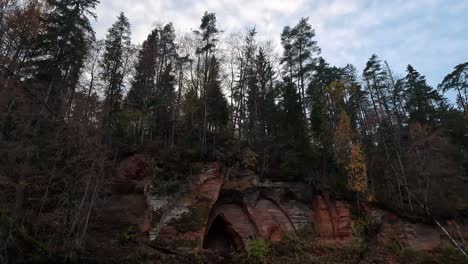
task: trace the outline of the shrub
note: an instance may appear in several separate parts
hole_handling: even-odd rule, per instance
[[[249,257],[262,261],[262,262],[266,260],[270,253],[270,243],[263,239],[255,239],[251,241],[250,241],[248,254],[249,252]]]
[[[353,227],[355,234],[356,246],[361,247],[365,247],[370,238],[376,234],[377,233],[378,225],[370,218],[365,217],[361,217],[361,218],[356,219],[355,223],[354,221]]]
[[[118,243],[121,245],[124,245],[136,239],[136,227],[132,225],[133,226],[130,226],[125,230],[121,233],[119,235],[117,239],[118,239]]]
[[[377,233],[378,226],[377,225],[373,219],[366,217],[362,217],[357,219],[354,223],[354,229],[356,233],[356,235],[364,239],[366,239],[373,235]]]

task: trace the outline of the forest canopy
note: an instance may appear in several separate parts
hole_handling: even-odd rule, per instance
[[[468,176],[468,61],[459,61],[436,88],[429,85],[423,73],[408,63],[404,76],[398,77],[387,61],[374,53],[364,65],[332,66],[322,55],[314,27],[307,17],[298,19],[296,24],[285,25],[280,36],[282,47],[274,47],[271,41],[259,41],[255,27],[237,34],[220,30],[215,13],[205,12],[195,30],[177,34],[172,23],[154,26],[141,45],[132,43],[131,22],[122,12],[108,29],[104,39],[96,39],[91,23],[98,0],[0,0],[0,185],[4,193],[0,199],[2,213],[22,224],[28,216],[59,210],[60,231],[57,238],[70,248],[82,246],[88,222],[75,219],[89,210],[82,201],[91,203],[98,197],[104,195],[103,188],[117,162],[134,153],[151,153],[165,165],[164,180],[183,180],[186,176],[179,165],[199,161],[218,161],[230,165],[244,166],[257,172],[263,180],[304,181],[314,191],[331,191],[337,196],[377,202],[408,215],[425,215],[421,205],[440,215],[468,214],[467,180]],[[48,231],[36,225],[32,229],[38,237]],[[445,94],[450,91],[455,95],[455,100],[448,100]]]

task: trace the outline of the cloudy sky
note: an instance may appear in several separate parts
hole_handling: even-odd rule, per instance
[[[302,17],[309,17],[312,25],[316,32],[318,43],[322,50],[322,56],[333,65],[340,66],[351,63],[361,70],[370,56],[375,53],[382,59],[387,60],[396,74],[403,75],[407,64],[411,64],[426,77],[430,85],[436,86],[455,65],[468,60],[468,0],[253,0],[102,0],[96,11],[98,17],[95,26],[98,37],[104,37],[106,30],[113,22],[118,14],[122,11],[129,17],[132,27],[133,42],[140,43],[145,39],[155,22],[165,23],[173,22],[177,32],[186,32],[199,26],[202,14],[207,11],[216,13],[219,27],[227,33],[239,31],[255,26],[262,40],[270,39],[279,44],[279,35],[285,25],[294,25]]]

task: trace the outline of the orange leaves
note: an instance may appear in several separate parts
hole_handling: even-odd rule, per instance
[[[365,158],[361,148],[360,144],[354,144],[351,146],[351,150],[348,164],[345,166],[348,176],[348,188],[352,190],[357,192],[362,193],[366,192],[368,188],[367,181],[367,167],[365,162]]]
[[[364,193],[368,190],[367,181],[367,167],[364,154],[360,144],[353,142],[353,133],[349,116],[343,111],[340,115],[334,138],[336,160],[338,164],[344,166],[348,179],[348,188],[356,192]]]

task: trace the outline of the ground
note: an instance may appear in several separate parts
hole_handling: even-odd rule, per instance
[[[271,243],[267,254],[261,257],[250,257],[248,252],[227,253],[224,251],[217,251],[205,250],[196,252],[188,251],[182,249],[174,251],[160,246],[154,243],[143,243],[136,240],[128,241],[115,248],[114,257],[101,260],[97,263],[135,263],[154,264],[152,263],[183,264],[203,263],[210,264],[234,264],[263,263],[280,264],[284,263],[291,264],[300,264],[304,263],[321,264],[431,264],[464,264],[468,263],[461,254],[451,249],[442,249],[427,253],[420,253],[409,250],[396,250],[390,247],[385,247],[376,243],[370,242],[365,245],[361,244],[357,244],[350,246],[331,246],[320,243],[316,241],[306,242],[302,240],[290,239],[285,239],[284,241]]]

